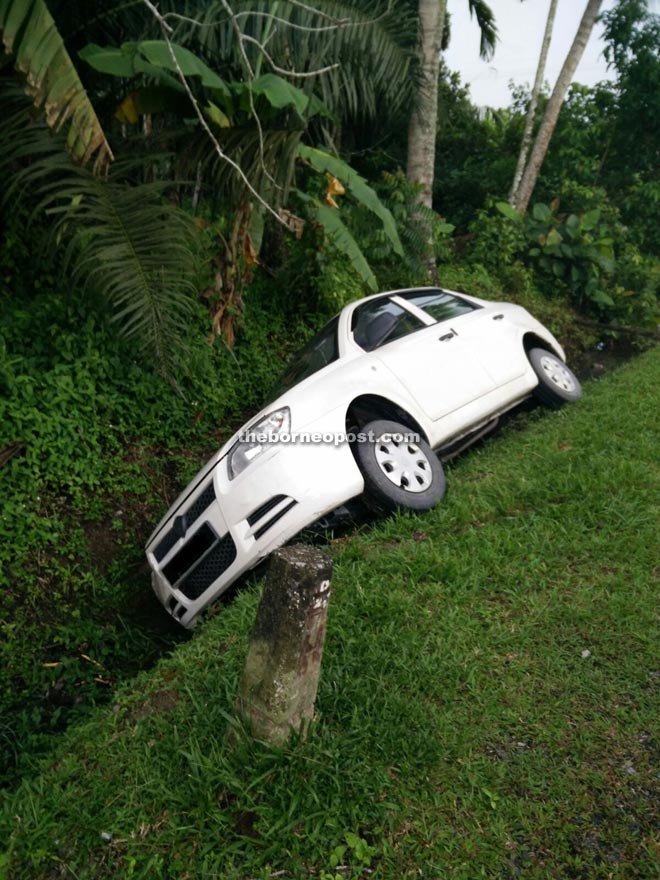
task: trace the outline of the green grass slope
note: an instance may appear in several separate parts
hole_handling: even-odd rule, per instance
[[[70,733],[56,758],[2,803],[0,875],[9,878],[205,878],[334,877],[523,878],[657,878],[660,862],[660,664],[657,590],[659,481],[657,434],[660,351],[655,349],[587,390],[579,406],[556,413],[534,412],[460,460],[450,471],[448,498],[431,515],[394,517],[329,546],[336,563],[317,719],[307,740],[276,751],[233,732],[232,704],[259,591],[246,590],[202,625],[191,642],[120,693],[115,706]]]

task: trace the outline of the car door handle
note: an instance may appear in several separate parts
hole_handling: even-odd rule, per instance
[[[504,316],[501,312],[500,314],[494,315],[492,318],[492,320],[501,320],[505,317]]]
[[[439,341],[448,341],[452,339],[456,334],[452,331],[440,337],[439,336]]]

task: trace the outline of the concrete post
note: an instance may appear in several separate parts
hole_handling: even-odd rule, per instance
[[[248,653],[240,683],[237,704],[238,712],[249,725],[255,737],[274,744],[284,744],[292,731],[304,731],[304,726],[313,716],[324,642],[332,571],[332,560],[317,549],[302,544],[279,549],[272,556],[264,590],[250,638]]]

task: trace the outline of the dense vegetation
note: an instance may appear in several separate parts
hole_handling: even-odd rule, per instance
[[[331,545],[335,571],[317,719],[308,741],[276,750],[245,738],[232,719],[237,683],[259,594],[247,589],[157,669],[116,693],[113,706],[68,735],[50,763],[6,802],[4,876],[17,880],[66,875],[85,880],[124,877],[317,877],[502,877],[646,880],[657,875],[659,800],[657,720],[659,626],[655,577],[658,485],[656,390],[660,377],[660,353],[655,349],[591,388],[579,407],[511,423],[506,432],[455,463],[446,501],[428,515],[395,517]]]
[[[0,74],[2,203],[0,274],[0,489],[3,499],[0,521],[0,693],[2,778],[13,782],[65,727],[184,636],[170,627],[150,593],[141,547],[164,508],[209,453],[265,399],[289,352],[343,303],[373,290],[427,282],[427,226],[430,222],[440,283],[486,296],[518,300],[549,324],[575,356],[597,340],[578,320],[598,322],[598,338],[608,345],[621,338],[621,325],[651,331],[658,319],[660,187],[657,161],[659,130],[645,122],[660,98],[659,24],[639,0],[623,0],[608,17],[608,49],[616,80],[592,89],[574,86],[562,112],[529,216],[519,216],[505,205],[523,125],[526,94],[517,92],[511,110],[481,113],[457,78],[442,73],[433,213],[418,207],[416,186],[405,178],[405,130],[414,66],[414,4],[397,4],[387,16],[385,2],[317,3],[333,21],[350,14],[365,24],[314,34],[301,29],[319,22],[309,10],[281,3],[285,23],[270,35],[267,16],[252,19],[246,34],[265,41],[277,66],[310,72],[338,62],[338,68],[294,82],[275,72],[253,42],[242,58],[220,3],[186,4],[204,26],[173,18],[171,36],[201,117],[177,77],[162,30],[143,3],[89,3],[82,12],[63,2],[16,4],[0,0],[0,23],[7,51]],[[93,137],[86,146],[32,107],[44,103],[29,66],[44,61],[29,27],[10,28],[11,12],[50,8],[69,61],[77,114]],[[244,169],[248,182],[232,171],[217,149]],[[269,4],[243,2],[235,9],[263,11]],[[635,345],[647,337],[625,333]]]

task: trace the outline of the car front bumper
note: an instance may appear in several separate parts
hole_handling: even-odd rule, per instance
[[[241,575],[304,528],[363,491],[364,482],[348,444],[299,442],[274,446],[253,462],[234,480],[228,479],[228,454],[205,467],[177,500],[152,536],[146,548],[147,558],[152,569],[152,583],[154,590],[168,612],[185,627],[193,626],[199,614]]]

